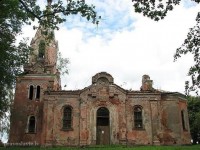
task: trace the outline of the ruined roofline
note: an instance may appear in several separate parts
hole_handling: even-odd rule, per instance
[[[181,97],[185,99],[186,99],[186,95],[182,93],[178,92],[163,92],[160,94],[165,95],[173,95]]]
[[[152,95],[169,94],[167,95],[172,94],[178,94],[178,92],[161,92],[157,90],[151,91],[147,91],[133,90],[129,91],[131,90],[127,90],[123,88],[116,84],[112,84],[108,86],[112,86],[115,87],[123,93],[128,95],[135,94],[146,94],[150,95],[148,94]],[[82,89],[73,90],[69,90],[53,91],[54,90],[50,91],[46,91],[44,92],[49,94],[47,95],[55,95],[62,94],[60,95],[71,94],[80,94],[87,90],[88,90],[94,85],[90,85]],[[181,94],[180,92],[179,94]]]
[[[122,87],[114,83],[114,79],[109,73],[105,72],[98,72],[100,73],[96,73],[93,77],[92,75],[92,84],[88,86],[83,88],[83,89],[70,90],[54,91],[47,91],[53,94],[59,94],[60,91],[60,94],[80,94],[84,92],[85,91],[89,90],[93,87],[99,85],[112,87],[112,86],[114,87],[118,90],[125,94],[131,95],[132,94],[159,94],[166,95],[164,94],[172,95],[170,94],[176,95],[180,95],[181,97],[185,97],[185,95],[178,92],[171,92],[162,90],[154,89],[152,86],[152,82],[153,82],[148,75],[143,75],[142,82],[142,86],[140,90],[131,90],[125,89]]]
[[[130,91],[131,90],[127,91],[129,95],[130,94],[137,94],[135,93],[140,94],[153,94],[168,95],[178,95],[184,97],[185,97],[185,95],[181,93],[177,92],[165,92],[157,90],[151,91],[144,91],[134,90]]]
[[[81,91],[82,90],[67,90],[55,91],[51,90],[48,90],[44,91],[45,96],[46,94],[49,95],[70,95],[68,94],[76,95],[80,95]]]

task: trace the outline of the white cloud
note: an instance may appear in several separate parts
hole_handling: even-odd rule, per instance
[[[176,62],[173,62],[173,56],[176,50],[183,42],[189,30],[189,28],[195,25],[195,18],[200,8],[200,6],[193,6],[186,8],[182,5],[177,7],[163,20],[156,22],[144,17],[140,14],[134,13],[131,2],[128,0],[118,0],[100,1],[90,0],[89,2],[94,4],[102,17],[101,23],[99,24],[98,28],[89,22],[80,22],[80,18],[73,20],[69,19],[56,33],[56,37],[59,42],[59,48],[63,56],[69,58],[70,62],[69,67],[69,74],[62,78],[62,83],[67,85],[67,90],[80,89],[91,84],[91,80],[92,76],[101,71],[106,71],[112,75],[116,84],[121,85],[126,89],[140,90],[142,75],[149,74],[154,83],[155,88],[172,91],[184,92],[184,83],[187,78],[187,72],[192,63],[192,56],[185,56]]]

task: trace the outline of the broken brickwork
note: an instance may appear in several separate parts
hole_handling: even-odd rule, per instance
[[[45,38],[41,33],[39,28],[31,43],[34,50],[30,58],[29,64],[24,66],[25,73],[17,78],[14,103],[11,116],[11,125],[9,143],[20,143],[35,142],[41,145],[51,146],[54,145],[71,146],[94,145],[98,144],[103,145],[112,144],[135,145],[177,145],[190,144],[190,131],[188,119],[187,102],[183,94],[175,92],[165,92],[154,89],[152,85],[153,82],[148,75],[143,75],[140,90],[126,90],[114,83],[114,78],[109,74],[105,72],[100,72],[93,76],[91,85],[83,89],[71,91],[72,90],[65,91],[61,90],[59,73],[56,68],[56,63],[58,47],[57,43],[53,37],[49,45],[44,47],[43,41]],[[38,46],[43,44],[43,48]]]

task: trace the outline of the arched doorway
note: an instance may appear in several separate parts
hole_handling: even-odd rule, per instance
[[[109,119],[110,121],[109,116],[109,111],[108,109],[104,107],[100,107],[97,111],[97,117],[96,121],[97,119],[96,125],[97,123],[97,134],[96,134],[97,136],[96,141],[97,139],[96,144],[99,145],[106,145],[110,144],[110,132],[109,121],[110,123]]]

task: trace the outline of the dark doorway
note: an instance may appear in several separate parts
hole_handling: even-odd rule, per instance
[[[103,107],[102,107],[98,109],[97,112],[97,140],[96,144],[99,145],[106,145],[110,144],[110,135],[109,120],[109,110],[107,108]]]

